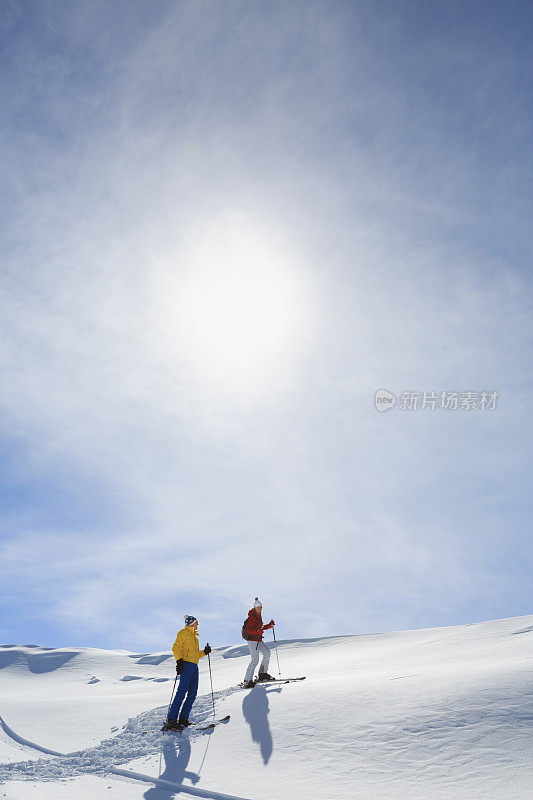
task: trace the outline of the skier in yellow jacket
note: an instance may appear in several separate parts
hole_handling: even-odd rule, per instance
[[[198,690],[198,663],[200,659],[212,651],[208,644],[200,651],[198,640],[198,621],[193,615],[185,615],[185,627],[178,632],[172,650],[176,660],[176,670],[180,677],[178,689],[170,708],[165,728],[170,730],[185,727],[191,724],[188,718]]]

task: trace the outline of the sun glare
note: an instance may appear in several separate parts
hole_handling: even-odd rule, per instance
[[[309,337],[310,321],[309,289],[302,268],[287,243],[250,225],[249,221],[236,217],[202,227],[181,258],[175,288],[172,332],[176,339],[179,359],[194,379],[226,394],[250,395],[265,389],[281,388]]]

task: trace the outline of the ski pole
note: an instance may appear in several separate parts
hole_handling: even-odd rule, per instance
[[[215,716],[215,706],[213,688],[212,675],[210,659],[210,655],[208,652],[208,660],[210,677],[211,687],[212,700],[213,708],[213,716]]]
[[[177,673],[176,675],[172,691],[171,698],[168,709],[167,714],[167,720],[168,718],[168,717],[173,698],[177,680],[178,676]]]
[[[274,626],[272,628],[274,641],[275,645],[276,653],[278,668],[279,675],[281,676],[281,672],[280,668],[278,651],[277,642],[276,640]]]

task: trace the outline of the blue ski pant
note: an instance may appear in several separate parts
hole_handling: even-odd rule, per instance
[[[185,661],[181,670],[178,688],[168,714],[168,718],[172,720],[180,718],[189,719],[190,712],[198,691],[198,678],[199,672],[197,664]]]

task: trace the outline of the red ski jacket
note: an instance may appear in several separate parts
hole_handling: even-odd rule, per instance
[[[271,622],[264,626],[263,624],[261,615],[257,614],[253,608],[249,612],[245,630],[252,641],[262,641],[263,637],[263,631],[264,631],[272,627]]]

